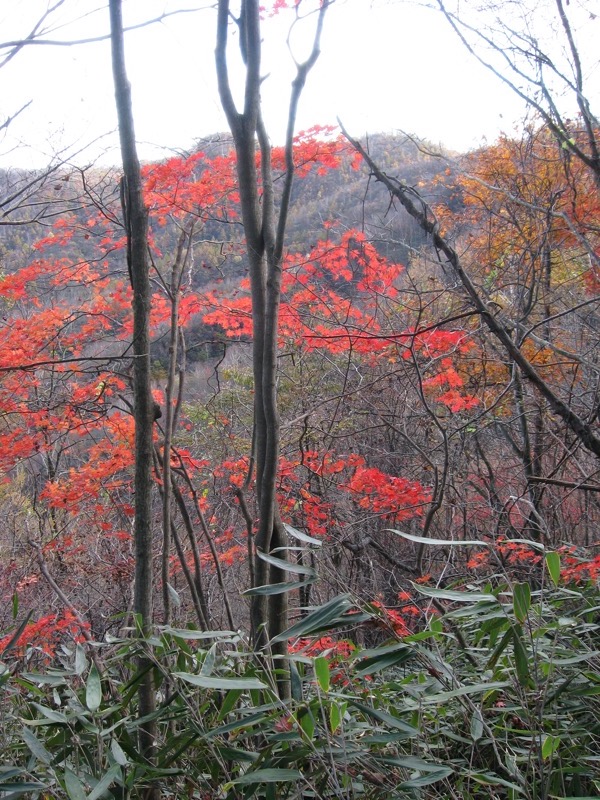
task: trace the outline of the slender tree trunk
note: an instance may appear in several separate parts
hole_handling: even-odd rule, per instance
[[[134,535],[135,555],[134,612],[142,634],[146,637],[151,631],[153,615],[152,501],[152,459],[153,451],[152,432],[154,417],[150,377],[149,336],[150,291],[148,249],[147,245],[148,213],[144,204],[140,166],[136,148],[130,86],[125,66],[121,0],[110,0],[112,63],[123,169],[121,189],[124,221],[127,238],[127,261],[133,292],[134,411],[135,427],[135,512]],[[142,719],[155,711],[155,696],[152,673],[152,662],[148,657],[141,657],[138,666],[141,676],[139,687],[139,715]],[[140,726],[140,751],[150,764],[153,760],[155,751],[156,725],[152,720]],[[159,800],[158,786],[151,786],[145,795],[152,800]]]
[[[235,143],[241,208],[250,270],[253,330],[254,413],[253,454],[256,466],[256,485],[258,512],[251,571],[254,586],[285,582],[286,570],[268,565],[259,555],[276,549],[280,558],[287,543],[287,536],[279,512],[276,495],[280,442],[277,388],[279,317],[283,248],[294,173],[293,140],[298,104],[308,75],[320,53],[320,41],[325,13],[331,0],[323,0],[318,14],[311,53],[305,62],[296,64],[296,76],[291,86],[286,139],[286,168],[282,183],[282,194],[277,214],[271,163],[271,148],[261,115],[261,49],[260,8],[258,0],[242,0],[238,26],[240,52],[245,66],[245,88],[242,111],[237,111],[229,81],[227,51],[229,26],[233,18],[228,0],[218,0],[216,63],[220,97]],[[253,595],[251,606],[251,631],[254,647],[263,649],[268,640],[287,628],[287,595],[283,593],[269,596]],[[286,642],[279,642],[272,651],[284,665],[287,654]],[[279,686],[282,696],[289,694],[289,682],[282,681]],[[257,144],[260,151],[260,169],[257,164]]]

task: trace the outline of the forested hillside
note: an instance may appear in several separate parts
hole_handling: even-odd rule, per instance
[[[600,790],[598,705],[599,311],[600,257],[598,123],[586,103],[572,119],[556,118],[541,105],[519,133],[465,154],[440,152],[408,137],[377,135],[359,143],[338,130],[316,127],[272,148],[258,118],[233,109],[224,72],[219,89],[233,130],[199,142],[193,151],[138,168],[134,157],[115,167],[2,172],[0,398],[0,597],[0,741],[11,754],[0,780],[0,797],[187,797],[191,798],[592,797]],[[149,523],[140,532],[141,468],[148,470]],[[245,56],[248,93],[259,97],[260,75]],[[143,417],[142,361],[150,369],[149,411]],[[149,456],[140,464],[140,430],[148,423]],[[148,349],[140,351],[140,320],[147,311]],[[227,2],[219,3],[223,36],[227,35]],[[141,202],[141,236],[136,239],[136,202]]]

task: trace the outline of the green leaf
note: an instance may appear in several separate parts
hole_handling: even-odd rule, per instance
[[[227,716],[233,708],[240,697],[242,693],[240,690],[231,690],[226,695],[221,705],[217,719],[220,722],[227,717]]]
[[[341,702],[333,701],[330,706],[329,713],[329,719],[331,732],[335,733],[342,723],[347,706],[347,702]]]
[[[512,628],[511,626],[505,633],[493,652],[486,666],[489,669],[494,669],[500,656],[504,651],[514,636]]]
[[[433,617],[430,619],[429,626],[430,630],[435,634],[443,633],[443,624],[442,620],[438,617]]]
[[[330,677],[329,664],[327,658],[323,656],[319,656],[314,659],[314,669],[318,684],[322,692],[328,692],[330,687]]]
[[[86,685],[86,690],[85,701],[88,709],[93,712],[97,710],[101,704],[102,698],[101,676],[94,664],[92,664]]]
[[[315,570],[311,567],[300,564],[277,558],[269,554],[258,551],[257,552],[259,559],[288,572],[305,575],[312,577],[316,576]]]
[[[513,588],[513,606],[515,615],[518,621],[522,623],[526,621],[531,604],[531,591],[529,583],[524,582],[522,583],[516,583]]]
[[[527,654],[520,629],[515,625],[513,628],[513,646],[516,670],[518,679],[522,686],[530,688],[532,684],[528,661]]]
[[[556,752],[560,744],[560,737],[548,735],[543,740],[541,753],[544,760],[548,758]]]
[[[31,704],[45,717],[52,722],[56,722],[64,724],[68,724],[68,718],[64,713],[53,710],[41,705],[41,704],[36,703]]]
[[[121,776],[121,767],[117,764],[113,764],[101,779],[97,783],[90,794],[88,795],[87,800],[98,800],[109,788],[114,782],[120,780]]]
[[[33,792],[39,792],[45,788],[44,784],[30,781],[18,782],[9,782],[5,783],[0,780],[0,793],[2,797],[2,800],[15,800],[23,795],[29,795]]]
[[[560,555],[556,552],[552,551],[545,554],[545,563],[552,582],[556,586],[558,586],[560,579]]]
[[[207,735],[211,738],[215,738],[232,731],[245,730],[251,728],[257,724],[261,724],[268,719],[267,711],[264,709],[255,713],[242,716],[238,719],[216,728],[212,728]]]
[[[418,584],[412,583],[414,589],[421,594],[432,598],[450,600],[455,602],[468,603],[473,603],[485,601],[498,603],[498,599],[492,594],[473,591],[461,591],[442,589],[438,589],[430,587],[426,587]]]
[[[270,584],[265,585],[246,590],[240,594],[246,596],[268,596],[282,594],[314,583],[316,579],[316,575],[304,581],[289,582]]]
[[[34,757],[43,763],[49,765],[52,761],[52,756],[50,753],[38,739],[32,731],[25,727],[21,732],[21,737]]]
[[[482,715],[479,709],[474,710],[473,717],[472,717],[470,730],[472,741],[478,741],[482,737],[484,728]]]
[[[302,677],[296,665],[292,659],[289,663],[290,675],[290,682],[292,698],[297,701],[302,700],[303,694],[303,686]]]
[[[394,529],[386,529],[389,531],[410,541],[421,544],[443,546],[470,546],[489,547],[493,545],[488,542],[476,540],[448,540],[423,537],[407,533]]]
[[[19,605],[19,600],[18,593],[14,591],[12,598],[12,617],[15,621],[18,615]]]
[[[384,669],[404,663],[414,656],[414,652],[411,648],[404,646],[398,646],[391,650],[388,648],[381,648],[386,652],[363,659],[357,662],[356,676],[361,677],[371,675]]]
[[[281,641],[292,638],[304,637],[313,633],[318,632],[327,626],[339,620],[341,615],[353,607],[349,595],[341,595],[334,598],[327,603],[315,609],[288,629],[272,639],[273,642]],[[349,619],[348,624],[353,620]]]
[[[308,740],[312,741],[316,727],[316,723],[312,713],[309,708],[305,713],[298,713],[298,721],[301,728]]]
[[[86,794],[83,785],[77,776],[67,767],[65,769],[64,778],[65,788],[70,800],[86,800]]]
[[[537,550],[541,552],[545,552],[546,548],[542,543],[531,540],[518,538],[516,539],[509,539],[504,541],[502,545],[509,545],[513,543],[526,545],[532,549]]]
[[[223,788],[227,792],[233,785],[250,785],[268,783],[291,782],[301,781],[303,777],[301,771],[290,769],[266,768],[247,772],[245,774],[226,784]]]
[[[245,690],[257,689],[261,690],[269,687],[257,678],[230,678],[212,677],[182,672],[173,672],[174,677],[179,678],[193,685],[204,688],[222,690],[230,690],[234,689]]]
[[[84,647],[80,644],[77,644],[75,652],[75,673],[78,675],[82,675],[85,671],[87,667],[87,660]]]
[[[20,676],[24,679],[36,685],[41,686],[45,685],[54,686],[60,686],[66,684],[66,676],[70,673],[56,674],[43,674],[25,672]]]
[[[406,769],[415,770],[422,772],[434,772],[447,769],[443,764],[437,763],[430,763],[418,757],[412,756],[385,756],[376,757],[378,762],[402,767]]]
[[[215,642],[207,652],[201,667],[200,674],[203,676],[208,676],[212,674],[215,665],[216,659],[216,653],[217,643]]]
[[[128,766],[129,760],[127,756],[119,744],[116,739],[112,739],[110,747],[112,754],[117,764],[121,766]]]
[[[312,537],[297,529],[288,524],[284,524],[284,526],[289,535],[297,540],[311,544],[312,544],[318,547],[322,547],[322,541]]]
[[[452,698],[473,694],[485,693],[489,691],[493,691],[505,688],[511,684],[507,681],[483,683],[468,684],[453,690],[451,690],[421,695],[420,702],[424,704],[440,703]]]
[[[175,607],[179,608],[181,605],[181,599],[179,594],[171,584],[167,583],[167,587],[168,593],[172,602]]]
[[[448,767],[444,767],[433,772],[426,773],[425,775],[403,782],[396,788],[403,790],[418,788],[432,784],[444,779],[454,771]]]
[[[418,729],[404,721],[386,712],[371,707],[350,698],[348,698],[348,702],[354,707],[361,711],[367,716],[372,718],[390,727],[395,728],[413,736],[419,733]]]
[[[183,629],[171,628],[170,626],[161,627],[161,632],[186,640],[198,640],[219,638],[228,639],[239,636],[236,632],[224,630],[218,631],[202,631],[190,629]]]
[[[507,781],[494,775],[486,773],[468,773],[469,777],[481,784],[486,785],[498,785],[521,792],[521,787],[516,784]]]

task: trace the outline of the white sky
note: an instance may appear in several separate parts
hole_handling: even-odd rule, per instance
[[[404,130],[460,151],[475,147],[486,137],[493,140],[501,129],[510,132],[524,110],[513,94],[473,60],[438,14],[407,0],[338,0],[328,14],[322,46],[322,55],[307,83],[298,119],[300,129],[317,124],[334,124],[338,115],[352,135]],[[71,47],[29,46],[0,70],[0,115],[4,119],[30,99],[32,104],[11,126],[0,146],[0,165],[43,166],[52,150],[67,146],[81,147],[102,135],[102,144],[95,144],[78,157],[80,163],[100,158],[103,162],[117,163],[115,124],[109,43],[105,42]],[[189,148],[195,139],[227,129],[217,96],[213,57],[215,12],[210,8],[193,13],[181,14],[126,35],[127,68],[132,85],[137,134],[143,159],[161,156],[151,145],[179,149]],[[290,17],[285,15],[265,25],[264,64],[269,76],[264,85],[265,115],[272,139],[277,142],[283,138],[289,82],[293,74],[284,41]],[[66,22],[99,8],[80,22],[49,34],[49,38],[62,39],[100,35],[108,30],[108,12],[99,0],[66,0],[55,18]],[[50,0],[0,0],[0,36],[4,41],[26,35]],[[163,11],[192,6],[193,0],[126,0],[126,22],[155,17]],[[295,38],[301,44],[301,30]]]

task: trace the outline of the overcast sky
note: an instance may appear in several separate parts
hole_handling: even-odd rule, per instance
[[[496,137],[500,130],[510,132],[524,110],[512,93],[471,58],[438,13],[406,0],[337,0],[327,18],[321,57],[308,82],[299,114],[299,129],[318,124],[334,124],[337,116],[355,137],[366,133],[407,131],[453,149],[465,150]],[[114,130],[116,123],[108,42],[69,47],[29,46],[0,70],[0,113],[6,118],[31,99],[31,105],[11,126],[0,147],[1,164],[45,164],[49,152],[67,146],[76,149],[102,137],[79,158],[80,163],[99,158],[104,162],[118,163]],[[161,155],[157,148],[189,149],[196,139],[227,129],[217,96],[213,62],[215,13],[211,8],[172,16],[162,22],[126,34],[128,71],[132,85],[137,134],[143,159]],[[264,56],[265,72],[264,97],[267,123],[274,142],[281,141],[285,126],[286,98],[293,69],[284,43],[290,18],[286,14],[265,24]],[[99,35],[108,31],[108,13],[99,0],[65,0],[55,19],[66,26],[47,35],[62,40]],[[48,3],[43,0],[0,0],[0,29],[4,40],[26,36]],[[194,4],[180,0],[128,0],[125,4],[126,22],[135,22]],[[298,29],[292,41],[300,57],[311,22]]]

